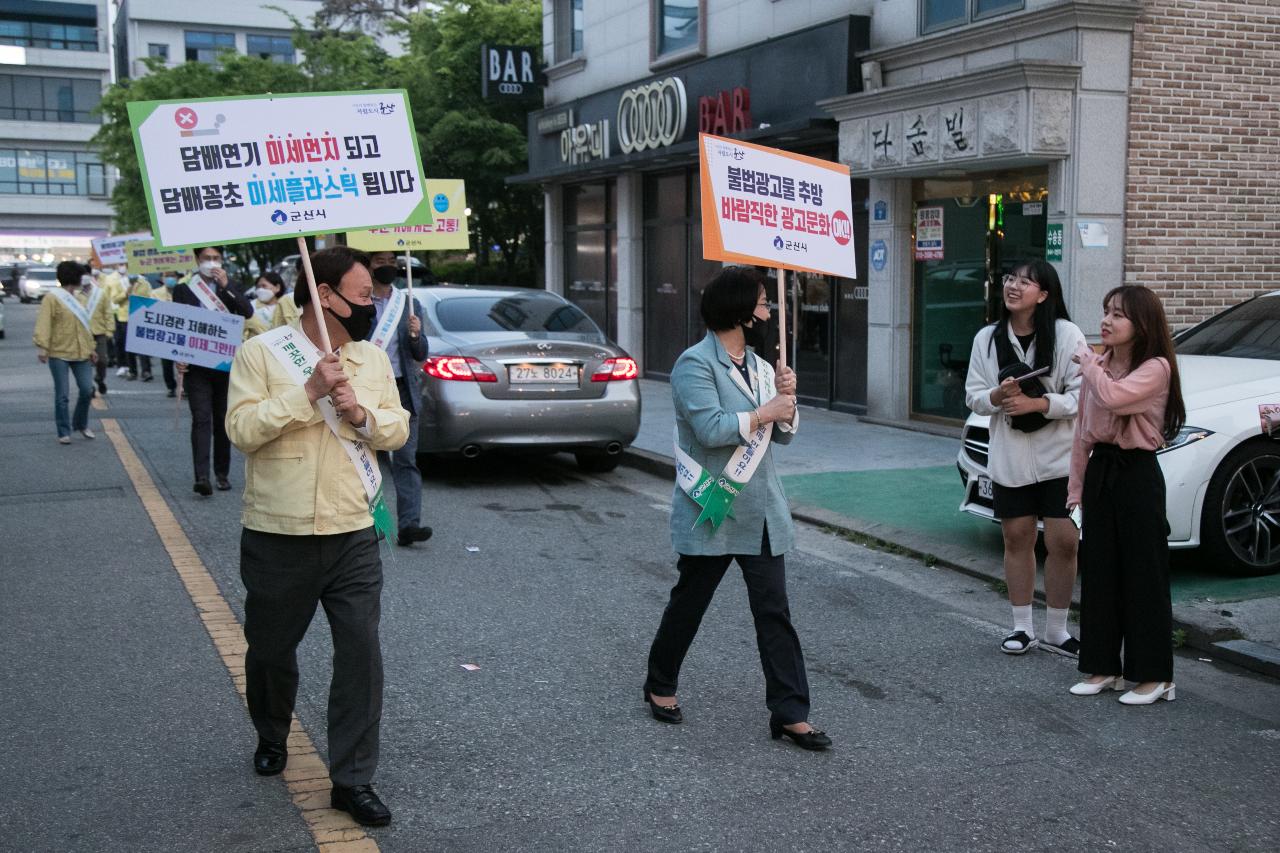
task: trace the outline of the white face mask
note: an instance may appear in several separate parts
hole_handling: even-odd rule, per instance
[[[220,261],[212,260],[200,261],[199,268],[202,275],[206,277],[211,276],[213,270],[222,268],[222,264]]]
[[[127,267],[123,266],[118,266],[117,271],[119,274],[124,275],[127,273]]]
[[[94,285],[92,277],[88,275],[83,275],[81,279],[81,287],[87,290],[91,290]]]
[[[255,293],[258,300],[265,303],[269,302],[276,297],[275,291],[269,288],[260,288],[262,287],[256,289]]]

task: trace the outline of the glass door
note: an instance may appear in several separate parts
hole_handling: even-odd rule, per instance
[[[1045,257],[1047,173],[1034,171],[996,174],[952,180],[929,179],[915,182],[915,224],[912,238],[914,257],[911,394],[913,416],[954,422],[964,420],[969,414],[963,394],[973,338],[982,326],[998,318],[1001,277],[1023,260]]]

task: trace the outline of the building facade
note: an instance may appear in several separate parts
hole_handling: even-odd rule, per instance
[[[656,0],[632,4],[545,0],[546,106],[529,117],[530,179],[545,187],[547,227],[547,286],[581,305],[655,377],[666,375],[677,353],[704,333],[696,318],[699,288],[718,265],[701,259],[695,141],[699,129],[843,162],[851,168],[859,279],[796,276],[795,361],[805,402],[855,411],[886,422],[955,425],[966,415],[963,388],[973,336],[999,312],[1000,280],[1019,260],[1048,259],[1059,271],[1072,317],[1095,341],[1103,294],[1126,281],[1150,284],[1166,299],[1174,325],[1185,326],[1262,289],[1275,287],[1278,120],[1276,105],[1277,9],[1265,0],[1237,3],[1154,0],[895,0],[796,3],[785,0]]]
[[[146,75],[144,59],[158,57],[171,67],[188,61],[212,62],[220,52],[227,50],[243,55],[256,55],[274,61],[292,64],[299,59],[292,43],[292,17],[305,24],[310,22],[320,7],[320,0],[283,0],[261,3],[251,0],[221,0],[216,5],[178,0],[121,0],[115,22],[115,57],[117,78],[124,79]]]
[[[111,58],[108,49],[108,2],[40,2],[36,0],[9,0],[0,4],[0,264],[21,261],[48,263],[89,256],[91,238],[106,235],[113,214],[108,202],[112,186],[106,168],[88,143],[102,122],[94,112],[110,79]]]

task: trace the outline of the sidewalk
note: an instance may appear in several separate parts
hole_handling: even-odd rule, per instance
[[[956,465],[960,439],[867,423],[855,416],[802,406],[801,430],[794,444],[778,448],[777,463],[796,518],[867,538],[880,546],[912,552],[923,559],[1003,584],[1002,539],[998,525],[958,511],[963,491]],[[1187,644],[1257,671],[1280,676],[1280,576],[1234,579],[1203,569],[1204,553],[1191,551],[1174,553],[1171,581],[1176,629],[1184,630]],[[673,477],[672,454],[673,407],[668,383],[641,379],[642,419],[639,436],[624,455],[625,464]]]

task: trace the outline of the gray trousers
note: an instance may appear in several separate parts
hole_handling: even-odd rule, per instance
[[[333,639],[333,673],[328,702],[328,737],[331,781],[336,785],[351,786],[370,783],[378,762],[383,676],[379,632],[382,568],[373,527],[345,534],[292,536],[243,529],[241,543],[241,576],[245,587],[246,687],[248,711],[259,736],[268,740],[284,742],[289,732],[299,681],[296,650],[311,623],[318,603],[325,609]]]

